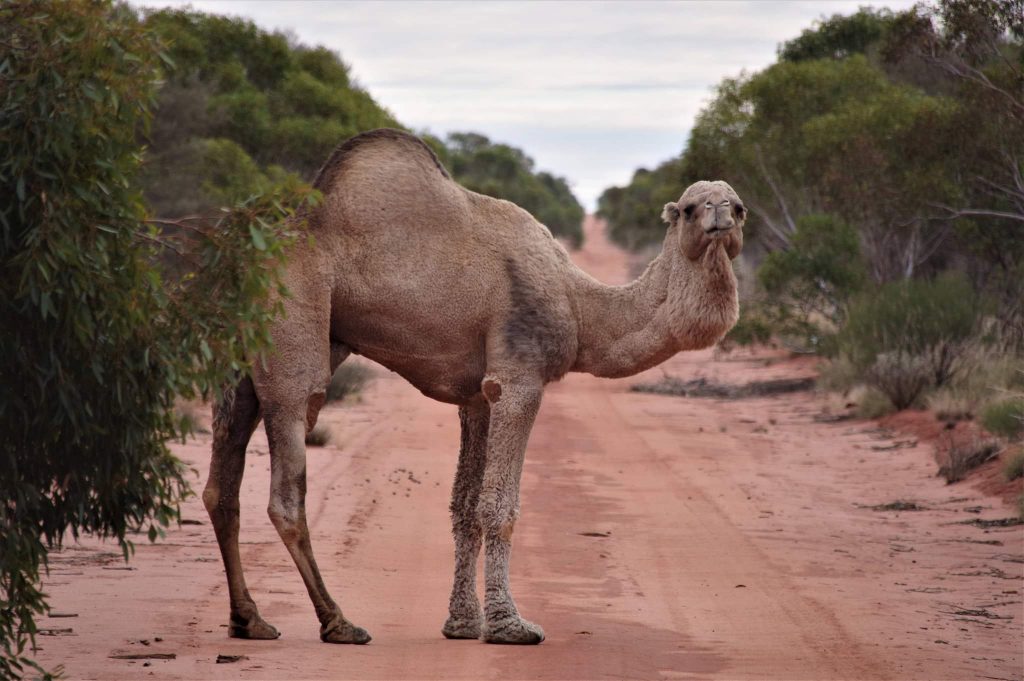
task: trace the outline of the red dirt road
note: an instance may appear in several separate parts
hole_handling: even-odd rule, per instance
[[[193,497],[182,510],[187,523],[154,546],[141,540],[128,569],[112,545],[87,542],[54,555],[46,585],[54,612],[77,617],[41,619],[40,658],[45,665],[63,663],[70,679],[315,679],[1021,679],[1023,532],[1021,527],[982,529],[958,521],[1011,516],[1012,509],[964,484],[945,486],[925,445],[883,450],[895,442],[871,422],[817,423],[825,398],[808,393],[729,401],[632,394],[629,385],[661,376],[661,368],[631,379],[607,380],[574,374],[549,388],[528,449],[512,565],[513,588],[523,615],[543,625],[549,639],[537,647],[502,647],[441,637],[453,564],[447,505],[459,442],[456,409],[425,398],[395,375],[380,369],[359,404],[327,408],[320,416],[335,432],[331,446],[309,450],[308,514],[315,549],[325,580],[348,617],[373,633],[373,643],[362,647],[324,645],[302,582],[265,514],[270,470],[262,428],[250,444],[242,498],[242,554],[251,590],[265,618],[283,631],[277,642],[247,642],[226,638],[227,592],[216,543],[201,503]],[[682,378],[702,376],[733,383],[809,373],[803,361],[743,355],[716,362],[704,351],[676,356],[663,369]],[[627,257],[605,241],[596,223],[589,222],[586,248],[574,256],[584,269],[611,283],[624,281]],[[209,437],[204,436],[174,450],[200,472],[194,487],[201,490],[209,457]],[[929,510],[890,513],[867,507],[899,500],[915,501]],[[175,659],[119,660],[110,655],[174,653]],[[217,654],[246,656],[234,663],[216,664]]]

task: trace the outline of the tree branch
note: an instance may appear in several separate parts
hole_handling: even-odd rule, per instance
[[[943,217],[936,217],[931,219],[955,219],[969,215],[1003,218],[1017,221],[1024,222],[1024,214],[1013,213],[1009,212],[986,209],[966,208],[958,209],[946,205],[934,203],[928,205],[947,211],[950,215]]]
[[[760,146],[755,144],[754,146],[759,166],[763,177],[768,184],[774,194],[791,234],[797,230],[795,224],[789,212],[788,207],[780,191],[768,172],[765,164]]]

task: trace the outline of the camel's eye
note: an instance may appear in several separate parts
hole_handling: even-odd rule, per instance
[[[687,218],[691,218],[696,208],[696,204],[688,204],[684,209],[684,213]]]

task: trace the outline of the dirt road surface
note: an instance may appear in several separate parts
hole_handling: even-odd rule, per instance
[[[447,506],[459,440],[456,408],[432,401],[380,368],[359,404],[328,407],[320,417],[335,433],[330,446],[310,450],[308,512],[315,550],[326,581],[347,615],[375,636],[368,647],[332,646],[318,641],[318,625],[301,581],[265,513],[270,474],[266,441],[260,428],[249,449],[242,499],[242,554],[251,590],[264,616],[284,633],[276,642],[247,642],[227,638],[227,592],[214,535],[198,498],[183,506],[184,525],[153,546],[140,537],[135,558],[126,567],[114,545],[88,541],[53,556],[47,588],[55,616],[41,619],[40,658],[47,666],[62,663],[71,679],[1021,679],[1023,528],[981,528],[960,522],[1012,516],[1012,509],[964,484],[949,486],[939,479],[928,447],[898,440],[868,422],[819,423],[824,398],[809,392],[729,401],[631,393],[630,385],[659,378],[663,369],[616,381],[572,374],[549,388],[528,450],[512,565],[514,592],[523,615],[545,626],[548,638],[540,647],[505,647],[442,639],[453,560]],[[679,355],[662,368],[682,378],[705,377],[730,383],[809,374],[809,364],[782,356],[738,355],[715,361],[710,351]],[[627,257],[605,240],[596,221],[587,223],[587,246],[574,256],[582,267],[610,284],[625,281]],[[209,459],[208,435],[173,448],[198,471],[196,489],[201,489]],[[899,500],[915,502],[927,510],[898,512],[869,508]],[[157,654],[175,658],[121,659],[112,656]],[[218,665],[218,655],[244,656]]]

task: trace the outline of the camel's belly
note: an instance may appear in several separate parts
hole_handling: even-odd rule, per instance
[[[465,404],[480,394],[481,386],[486,368],[483,354],[440,354],[432,356],[401,356],[378,347],[364,346],[363,348],[355,347],[353,351],[366,357],[399,374],[425,395],[439,401],[454,404]]]

